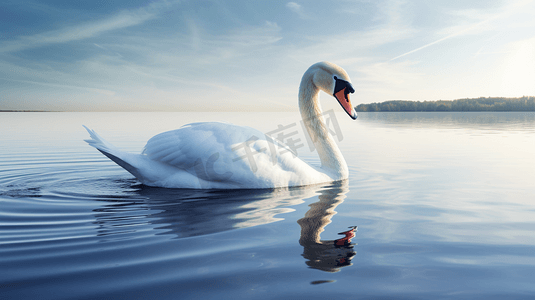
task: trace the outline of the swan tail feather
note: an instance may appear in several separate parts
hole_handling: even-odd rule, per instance
[[[113,152],[118,149],[110,143],[105,140],[93,130],[90,129],[84,125],[82,126],[87,130],[90,135],[91,139],[89,139],[83,140],[86,142],[91,146],[101,151],[102,152],[103,151],[109,153]]]
[[[94,131],[83,125],[90,135],[91,139],[83,140],[91,146],[95,148],[111,160],[126,170],[139,179],[139,178],[143,178],[138,169],[120,157],[121,156],[128,157],[127,153],[120,150],[116,147],[110,143],[105,140],[99,135]]]

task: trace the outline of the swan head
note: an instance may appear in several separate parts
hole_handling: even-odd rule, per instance
[[[357,119],[357,114],[351,103],[349,94],[354,93],[355,91],[351,83],[351,81],[346,71],[340,67],[330,62],[321,62],[312,66],[309,70],[314,72],[313,79],[312,79],[315,86],[328,94],[333,95],[348,115],[353,119]]]

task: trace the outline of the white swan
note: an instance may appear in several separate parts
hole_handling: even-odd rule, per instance
[[[103,139],[95,132],[84,126],[91,136],[87,142],[133,175],[145,185],[172,188],[217,189],[239,189],[270,188],[308,185],[341,180],[348,178],[348,167],[337,145],[329,134],[318,102],[320,90],[334,96],[352,119],[356,119],[357,115],[351,104],[348,94],[354,92],[347,73],[337,65],[325,61],[312,65],[303,75],[299,90],[299,108],[308,132],[321,159],[321,167],[312,167],[288,151],[281,151],[281,144],[255,129],[225,123],[213,122],[194,123],[186,125],[179,129],[158,134],[149,140],[141,154],[128,153],[120,150]]]

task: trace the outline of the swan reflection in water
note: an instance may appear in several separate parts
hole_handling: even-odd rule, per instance
[[[106,200],[107,204],[95,210],[97,233],[102,242],[127,238],[126,234],[136,236],[139,232],[156,231],[155,235],[166,236],[174,239],[212,234],[220,232],[272,223],[283,219],[282,214],[295,211],[292,207],[303,203],[308,199],[318,196],[319,200],[311,204],[304,217],[298,220],[301,230],[299,242],[304,248],[303,256],[307,259],[306,264],[310,267],[329,272],[336,272],[342,267],[351,265],[351,259],[355,254],[351,241],[356,227],[344,232],[345,236],[341,239],[321,241],[320,235],[335,213],[334,209],[342,203],[348,190],[347,181],[321,186],[265,190],[193,190],[154,188],[145,186],[130,186],[135,188],[130,197],[123,197],[113,200]]]
[[[334,240],[321,240],[320,235],[328,224],[331,223],[331,218],[336,214],[335,209],[346,198],[345,194],[349,191],[346,181],[335,183],[327,189],[323,189],[319,191],[319,201],[313,203],[309,205],[310,209],[305,214],[305,216],[297,221],[301,228],[301,233],[299,242],[304,248],[303,257],[307,259],[306,263],[309,267],[328,272],[338,272],[340,268],[351,265],[351,259],[355,256],[354,245],[350,240],[354,237],[358,226],[350,226],[349,230],[339,233],[345,236]]]

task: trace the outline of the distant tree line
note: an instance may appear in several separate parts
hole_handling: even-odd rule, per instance
[[[488,97],[483,97],[471,99],[446,100],[432,101],[409,101],[399,100],[387,101],[379,103],[361,104],[354,108],[359,112],[449,112],[464,112],[493,111],[497,112],[518,111],[535,111],[535,97],[531,96],[525,96],[520,98]]]

